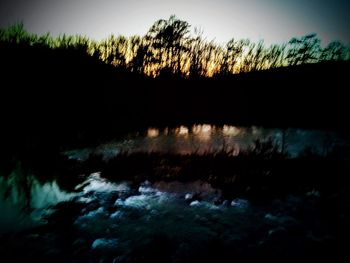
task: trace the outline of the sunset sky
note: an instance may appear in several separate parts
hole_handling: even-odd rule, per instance
[[[198,0],[123,0],[2,0],[0,4],[0,26],[5,27],[17,21],[23,21],[27,31],[40,34],[48,32],[55,36],[63,33],[72,34],[82,34],[97,40],[104,38],[112,33],[128,36],[136,34],[141,35],[145,34],[151,25],[158,19],[163,18],[167,19],[171,14],[175,14],[178,18],[188,21],[193,27],[200,27],[209,41],[213,39],[218,43],[223,43],[233,38],[248,38],[254,41],[264,39],[267,44],[286,42],[292,37],[304,35],[308,33],[317,33],[324,45],[333,40],[340,40],[346,44],[350,44],[350,0],[334,0],[330,1],[314,0]]]

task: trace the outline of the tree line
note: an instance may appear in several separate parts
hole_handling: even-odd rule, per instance
[[[40,36],[29,33],[24,29],[23,23],[19,23],[4,29],[0,29],[0,39],[1,45],[12,45],[41,46],[56,49],[74,49],[82,51],[120,69],[155,77],[165,75],[174,75],[186,78],[193,77],[210,77],[220,75],[229,75],[244,72],[248,72],[327,61],[341,61],[350,60],[350,47],[338,41],[331,42],[325,48],[321,47],[319,38],[314,33],[299,37],[294,37],[288,43],[266,46],[263,41],[253,42],[248,39],[232,39],[224,45],[220,45],[212,41],[208,41],[203,35],[203,31],[196,27],[191,33],[191,26],[188,22],[183,21],[172,15],[168,20],[162,19],[155,22],[144,36],[137,35],[129,37],[111,35],[107,38],[100,41],[93,40],[81,35],[71,36],[64,35],[54,38],[48,33]]]

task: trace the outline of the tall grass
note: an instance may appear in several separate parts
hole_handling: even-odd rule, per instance
[[[155,77],[163,74],[171,74],[183,77],[209,77],[219,75],[229,75],[244,72],[264,70],[281,67],[329,61],[342,61],[350,59],[350,47],[345,45],[338,41],[331,42],[327,47],[321,49],[320,40],[315,33],[293,38],[287,43],[266,46],[263,40],[257,43],[252,42],[248,39],[232,39],[224,45],[220,45],[203,37],[203,32],[195,28],[192,33],[190,24],[175,17],[171,16],[168,20],[160,19],[153,24],[145,35],[128,37],[111,35],[99,42],[80,35],[71,36],[63,34],[55,38],[48,33],[40,36],[26,32],[23,23],[17,23],[5,29],[0,29],[0,39],[1,45],[13,45],[44,46],[54,49],[75,49],[83,51],[98,58],[106,63],[125,70]]]

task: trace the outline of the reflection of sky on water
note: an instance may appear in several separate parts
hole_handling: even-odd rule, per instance
[[[86,159],[91,152],[101,154],[107,159],[117,155],[122,152],[154,152],[184,154],[196,153],[201,154],[224,150],[236,154],[243,150],[249,149],[257,139],[262,140],[272,139],[278,147],[281,147],[284,135],[285,141],[285,146],[290,156],[294,157],[303,152],[306,148],[310,148],[314,151],[322,154],[336,145],[349,145],[350,139],[348,134],[343,134],[329,131],[315,130],[289,129],[267,129],[259,127],[238,127],[229,125],[217,126],[204,124],[189,126],[181,126],[173,128],[166,128],[160,129],[156,127],[151,127],[146,131],[135,134],[130,134],[127,139],[116,141],[101,145],[95,149],[86,149],[79,151],[72,151],[67,153],[70,158],[77,159]]]

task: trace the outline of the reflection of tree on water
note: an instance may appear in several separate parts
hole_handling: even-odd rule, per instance
[[[21,230],[22,227],[28,227],[36,225],[42,221],[41,214],[46,212],[46,208],[59,202],[72,198],[75,194],[69,194],[61,190],[56,181],[41,182],[37,177],[31,174],[23,168],[20,162],[17,162],[10,174],[2,176],[0,176],[0,224],[0,231],[8,231],[12,229]]]
[[[13,170],[10,174],[0,177],[0,233],[14,230],[18,231],[28,226],[32,225],[32,219],[30,216],[32,209],[31,205],[32,195],[31,193],[34,180],[35,179],[24,172],[20,163],[18,162],[15,166]]]
[[[77,151],[71,151],[66,153],[73,159],[86,159],[86,155],[92,152],[103,155],[108,158],[117,155],[122,152],[154,152],[180,154],[198,154],[220,152],[225,152],[234,155],[251,148],[255,144],[256,140],[263,141],[271,139],[276,146],[281,154],[292,158],[296,157],[303,152],[305,148],[310,147],[315,154],[322,154],[325,156],[332,151],[336,147],[343,147],[349,143],[350,139],[343,134],[329,131],[296,129],[288,128],[278,129],[255,127],[239,127],[227,125],[220,126],[210,125],[195,125],[191,127],[181,126],[174,128],[168,128],[162,129],[150,128],[146,132],[129,135],[127,143],[123,140],[105,144],[98,146],[97,149],[82,150],[81,157]]]
[[[14,170],[8,176],[4,177],[0,177],[1,182],[0,187],[0,191],[2,192],[2,196],[0,198],[5,200],[9,200],[14,203],[20,203],[23,205],[23,209],[30,209],[31,205],[31,192],[33,185],[33,177],[30,176],[23,170],[20,161],[15,166]]]

